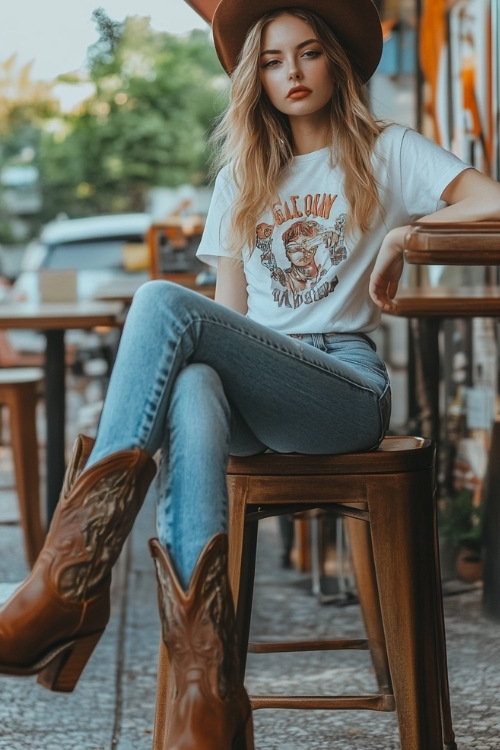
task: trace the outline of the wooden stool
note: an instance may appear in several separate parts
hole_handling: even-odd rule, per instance
[[[250,696],[252,708],[351,709],[355,708],[397,712],[402,750],[437,750],[443,747],[456,749],[450,711],[441,585],[438,561],[436,510],[434,496],[434,472],[435,448],[432,441],[414,437],[387,437],[377,451],[330,456],[267,453],[245,458],[230,458],[227,473],[230,502],[230,574],[237,611],[241,663],[244,674],[247,650],[259,653],[365,648],[370,650],[379,688],[379,694],[355,696],[292,696],[276,695]],[[248,644],[253,590],[258,521],[266,517],[305,511],[313,508],[334,509],[345,516],[351,543],[351,555],[368,639]],[[154,749],[161,750],[163,731],[168,722],[168,655],[162,643],[160,654],[157,708]]]
[[[14,465],[16,485],[26,554],[29,565],[33,565],[43,545],[45,535],[41,519],[40,508],[39,463],[36,422],[37,389],[43,378],[43,371],[37,368],[14,368],[10,369],[0,369],[0,403],[9,409],[10,436]]]

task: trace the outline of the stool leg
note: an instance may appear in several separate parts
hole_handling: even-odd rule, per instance
[[[243,679],[245,674],[249,636],[254,584],[258,527],[258,521],[247,523],[247,477],[228,476],[227,481],[229,501],[229,551],[228,566],[230,583],[236,607],[236,622],[238,640],[240,665]]]
[[[439,607],[436,581],[435,536],[435,510],[433,494],[433,478],[431,470],[395,475],[392,480],[386,476],[377,488],[371,487],[368,498],[374,560],[380,598],[380,605],[385,634],[402,746],[402,750],[437,750],[443,746],[440,700],[441,696],[440,657],[443,652],[438,642],[440,637],[438,618]]]
[[[371,656],[380,692],[386,694],[392,694],[392,688],[387,653],[376,580],[370,531],[370,525],[365,521],[345,516],[344,523],[349,538],[352,563],[362,615],[369,643]]]
[[[36,408],[37,400],[35,386],[30,383],[21,388],[17,386],[15,392],[11,391],[8,403],[10,422],[11,443],[14,463],[17,492],[26,553],[30,568],[34,564],[43,545],[45,536],[41,519],[40,506],[39,464],[38,444],[36,430]]]
[[[242,680],[244,678],[246,667],[253,598],[255,571],[258,528],[258,522],[252,522],[246,525],[241,557],[241,567],[239,591],[236,614],[237,620],[237,630]]]

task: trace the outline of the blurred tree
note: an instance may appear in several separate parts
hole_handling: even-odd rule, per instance
[[[0,130],[2,150],[3,152],[12,137],[15,141],[18,128],[22,129],[27,125],[39,124],[45,118],[51,116],[58,111],[58,104],[53,94],[53,83],[32,80],[32,61],[19,67],[16,54],[12,56],[0,64]]]
[[[182,38],[152,29],[147,18],[128,17],[123,24],[110,20],[101,8],[93,16],[99,30],[99,40],[88,49],[89,78],[95,84],[95,93],[74,112],[42,136],[39,152],[39,164],[43,185],[45,219],[51,218],[62,211],[72,216],[111,212],[144,210],[148,188],[159,186],[175,187],[185,183],[198,185],[206,183],[208,159],[207,138],[224,102],[225,80],[207,32],[197,30]]]
[[[32,79],[32,62],[19,66],[16,54],[0,63],[0,244],[15,244],[19,239],[13,229],[13,218],[22,223],[25,232],[32,234],[37,233],[40,223],[40,216],[33,214],[31,209],[25,216],[22,210],[22,201],[19,201],[18,214],[14,217],[10,214],[4,198],[5,192],[3,181],[6,168],[30,166],[34,164],[39,145],[41,132],[45,122],[59,113],[59,104],[53,93],[53,84]]]

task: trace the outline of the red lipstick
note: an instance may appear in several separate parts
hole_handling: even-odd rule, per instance
[[[293,86],[289,91],[286,98],[294,99],[299,100],[297,99],[302,99],[306,97],[312,93],[310,89],[306,87],[302,86]]]

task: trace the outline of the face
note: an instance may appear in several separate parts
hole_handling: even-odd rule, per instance
[[[290,119],[305,117],[315,118],[327,116],[334,87],[325,53],[321,44],[311,27],[303,20],[295,16],[284,14],[269,22],[264,29],[261,42],[260,71],[262,85],[273,105],[282,113],[288,115]]]
[[[313,260],[319,244],[317,237],[310,238],[300,234],[294,241],[287,244],[286,247],[286,255],[293,266],[304,267],[310,265]]]

